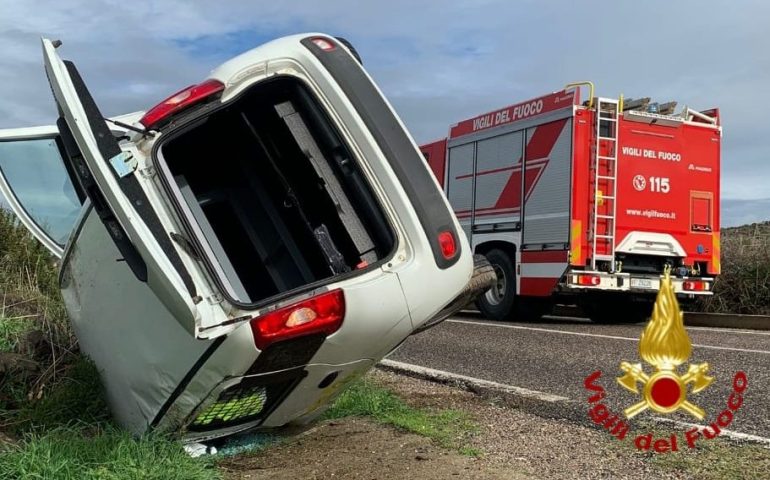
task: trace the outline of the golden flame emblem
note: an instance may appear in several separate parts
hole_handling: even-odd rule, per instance
[[[691,364],[684,375],[677,374],[677,368],[690,357],[692,345],[683,323],[683,314],[677,301],[670,275],[666,272],[662,281],[651,318],[640,337],[639,352],[641,358],[657,370],[650,375],[645,374],[641,363],[622,362],[620,368],[626,374],[616,379],[620,385],[632,392],[638,394],[637,383],[641,383],[643,400],[625,409],[624,414],[630,419],[648,408],[659,413],[669,413],[681,409],[702,420],[705,415],[704,410],[687,400],[688,385],[692,384],[691,393],[696,393],[706,388],[715,380],[707,375],[708,363]]]

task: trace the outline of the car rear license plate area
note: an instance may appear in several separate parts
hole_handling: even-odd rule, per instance
[[[228,386],[218,393],[215,401],[198,412],[186,428],[192,432],[203,432],[232,427],[242,424],[263,420],[271,413],[307,374],[304,370],[299,369],[292,371],[252,377],[242,377],[239,382]]]

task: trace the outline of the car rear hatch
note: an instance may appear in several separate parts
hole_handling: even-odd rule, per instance
[[[73,63],[59,59],[54,41],[42,40],[47,73],[62,116],[58,123],[73,171],[137,280],[147,283],[176,319],[198,338],[211,338],[231,332],[236,326],[299,299],[320,295],[333,288],[328,283],[373,271],[393,252],[396,236],[369,189],[313,96],[296,79],[276,77],[223,102],[209,103],[210,111],[193,115],[192,122],[166,130],[158,143],[148,134],[140,135],[142,141],[121,145],[115,140]],[[159,155],[158,165],[182,215],[174,215],[147,155],[137,147],[143,143]],[[400,295],[391,299],[401,306],[405,299]],[[370,276],[358,282],[371,281]]]
[[[298,290],[339,280],[376,268],[393,253],[395,234],[349,148],[308,86],[298,78],[290,75],[276,75],[251,86],[225,102],[212,102],[177,118],[162,129],[162,134],[153,147],[153,156],[177,213],[191,234],[189,238],[228,302],[243,308],[255,308]]]
[[[445,198],[400,121],[368,75],[344,46],[328,36],[312,35],[279,39],[242,54],[214,70],[202,86],[218,85],[208,99],[158,122],[151,109],[144,124],[162,133],[152,145],[151,157],[177,216],[182,220],[191,242],[220,291],[230,303],[244,309],[257,308],[316,286],[330,285],[378,268],[397,273],[414,319],[421,323],[445,306],[467,285],[473,267],[470,255],[458,266],[462,251],[469,252],[465,238],[457,236],[458,227]],[[423,293],[425,283],[444,282],[429,297]]]

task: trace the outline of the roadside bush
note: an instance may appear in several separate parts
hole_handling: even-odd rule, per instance
[[[54,259],[45,248],[18,223],[12,213],[0,208],[0,431],[19,424],[19,412],[37,402],[43,401],[58,384],[78,358],[76,341],[69,324],[58,286],[58,270]]]
[[[698,305],[702,311],[721,313],[761,314],[770,315],[770,221],[738,227],[723,229],[721,235],[721,274],[716,281],[713,296],[701,299]]]

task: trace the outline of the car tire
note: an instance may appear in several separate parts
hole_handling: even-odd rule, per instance
[[[363,64],[362,60],[359,54],[353,45],[346,39],[342,37],[335,37],[336,39],[346,47],[347,47],[350,52],[360,65],[364,65]]]
[[[516,281],[514,265],[512,260],[507,253],[498,249],[493,249],[484,254],[497,275],[497,284],[478,297],[476,301],[476,306],[485,318],[498,321],[509,319],[514,312],[516,300]]]

